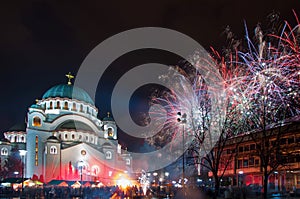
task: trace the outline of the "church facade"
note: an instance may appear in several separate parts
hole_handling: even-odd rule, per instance
[[[123,150],[118,142],[117,127],[115,122],[109,115],[101,120],[97,118],[98,110],[89,95],[82,89],[72,85],[69,77],[68,83],[54,86],[44,93],[41,99],[36,101],[36,104],[31,105],[28,110],[25,131],[17,131],[13,130],[3,133],[7,141],[0,144],[0,152],[2,160],[9,155],[10,148],[9,143],[16,143],[23,145],[27,152],[24,158],[25,164],[25,176],[29,178],[35,175],[47,182],[55,179],[93,181],[100,181],[107,184],[114,184],[114,180],[122,173],[130,173],[132,168],[132,160],[129,154]]]

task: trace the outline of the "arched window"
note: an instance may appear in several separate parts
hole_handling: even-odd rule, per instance
[[[86,141],[89,141],[89,137],[87,135],[86,137]]]
[[[99,166],[97,165],[93,165],[91,168],[91,172],[92,170],[91,175],[97,176],[99,174],[100,170]]]
[[[105,156],[106,159],[112,159],[112,152],[110,151],[106,151]]]
[[[18,139],[17,138],[19,137],[15,136],[14,138],[14,142],[18,142]]]
[[[5,147],[1,149],[1,155],[3,155],[7,156],[8,154],[8,149]]]
[[[64,105],[64,110],[68,110],[68,102],[65,102]]]
[[[64,135],[65,139],[68,139],[68,135],[66,134]]]
[[[80,112],[83,112],[83,105],[81,103],[80,108]]]
[[[59,109],[60,109],[60,103],[61,102],[57,101],[57,105],[56,108]]]
[[[114,129],[110,127],[109,129],[108,127],[108,135],[109,137],[113,137],[114,135],[113,130]]]
[[[50,154],[57,154],[57,147],[55,146],[50,146]]]
[[[128,157],[126,160],[126,165],[130,165],[130,159]]]
[[[53,109],[53,102],[51,100],[50,104],[49,109]]]
[[[82,135],[79,135],[79,140],[82,140]]]
[[[73,133],[72,135],[72,139],[75,139],[75,135]]]
[[[33,122],[32,125],[35,126],[41,126],[41,119],[40,118],[36,116],[36,117],[33,118]]]
[[[86,113],[90,113],[89,108],[88,106],[87,109]]]
[[[72,111],[76,111],[76,103],[73,102],[73,104]]]
[[[24,136],[21,136],[21,142],[24,142],[25,141]]]

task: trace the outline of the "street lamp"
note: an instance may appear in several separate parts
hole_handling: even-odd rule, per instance
[[[21,157],[22,165],[22,173],[21,171],[22,177],[22,185],[21,190],[23,194],[24,186],[24,168],[25,160],[25,156],[27,152],[26,150],[19,150],[19,153]]]
[[[156,177],[158,174],[159,173],[155,172],[153,174],[155,180],[155,184],[158,183],[156,179]],[[156,196],[158,196],[158,186],[156,186]]]
[[[83,169],[84,163],[82,160],[78,162],[78,166],[80,170],[80,194],[82,194],[82,190],[83,178]]]
[[[182,137],[183,138],[182,143],[183,143],[182,145],[183,149],[181,150],[183,150],[182,167],[182,187],[185,188],[184,180],[185,178],[185,154],[184,156],[185,150],[185,138],[184,133],[185,135],[184,129],[184,125],[185,125],[187,121],[187,117],[186,113],[184,113],[178,112],[177,115],[177,122],[181,123],[183,128]]]

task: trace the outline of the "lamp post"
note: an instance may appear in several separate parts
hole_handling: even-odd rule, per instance
[[[24,168],[25,160],[25,156],[27,152],[26,150],[19,150],[19,153],[21,157],[22,165],[22,172],[21,170],[22,178],[22,185],[21,190],[23,194],[24,186]]]
[[[183,128],[182,136],[183,140],[182,141],[182,145],[183,149],[182,150],[183,152],[182,157],[183,155],[182,160],[182,186],[184,190],[185,186],[185,154],[184,156],[185,150],[185,138],[184,125],[185,125],[187,121],[187,117],[186,113],[184,113],[178,112],[177,115],[177,122],[181,123]]]
[[[158,183],[156,178],[158,174],[159,173],[155,172],[153,174],[155,181],[155,183]],[[158,186],[156,186],[156,196],[158,196]]]
[[[167,196],[169,196],[170,190],[169,191],[170,186],[169,185],[169,181],[168,176],[169,178],[169,172],[165,172],[165,178],[166,176],[165,182],[166,180],[166,188],[167,186],[166,191]]]
[[[82,160],[78,162],[78,166],[80,170],[80,193],[82,196],[82,191],[83,177],[83,169],[84,163]]]

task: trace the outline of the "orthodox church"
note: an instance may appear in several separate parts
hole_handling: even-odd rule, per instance
[[[109,114],[101,120],[97,118],[98,110],[90,96],[83,89],[73,86],[70,80],[75,77],[70,74],[66,75],[68,79],[68,83],[54,86],[44,93],[43,97],[28,108],[25,131],[17,128],[8,131],[4,133],[5,139],[0,142],[0,152],[1,164],[3,164],[5,157],[9,156],[12,144],[18,144],[20,149],[26,150],[26,155],[24,156],[25,168],[24,167],[25,177],[29,178],[35,175],[43,179],[48,182],[54,179],[93,181],[100,181],[104,183],[112,183],[122,173],[130,173],[132,168],[132,161],[131,157],[126,151],[121,149],[121,145],[118,144],[117,129],[116,124]]]

